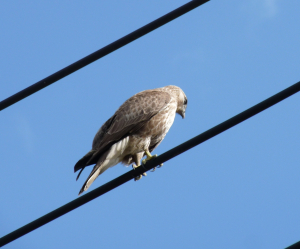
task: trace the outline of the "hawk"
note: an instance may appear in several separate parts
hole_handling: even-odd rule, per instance
[[[187,97],[180,87],[170,85],[164,87],[151,90],[146,90],[136,94],[124,102],[115,113],[115,114],[104,123],[95,136],[92,145],[92,149],[82,158],[78,161],[74,167],[74,172],[80,170],[76,181],[85,167],[91,165],[96,164],[79,192],[79,195],[88,189],[95,179],[107,169],[121,162],[126,165],[133,164],[133,169],[141,165],[140,161],[146,154],[147,158],[143,162],[152,158],[151,153],[162,141],[172,125],[175,118],[176,112],[184,118],[187,105]],[[138,180],[143,176],[139,176],[134,180]]]

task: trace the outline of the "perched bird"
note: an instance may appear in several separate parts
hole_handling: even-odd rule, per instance
[[[133,164],[133,169],[141,165],[140,161],[146,154],[148,160],[153,157],[150,153],[159,145],[172,125],[176,112],[184,118],[187,105],[187,98],[184,92],[179,87],[170,85],[165,87],[139,92],[124,102],[111,118],[104,123],[95,136],[93,141],[92,148],[85,156],[78,161],[74,167],[74,172],[80,170],[77,180],[85,167],[94,164],[96,164],[81,189],[79,195],[84,191],[86,191],[96,178],[106,170],[111,167],[121,162],[126,165]],[[134,180],[141,179],[141,175]]]

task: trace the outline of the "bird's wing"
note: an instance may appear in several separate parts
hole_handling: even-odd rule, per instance
[[[94,153],[87,154],[89,158],[85,158],[85,166],[97,163],[98,160],[102,154],[109,149],[111,145],[127,136],[136,132],[148,121],[167,106],[171,100],[171,96],[169,93],[155,90],[146,90],[135,95],[126,101],[124,103],[109,120],[107,120],[97,133],[94,139],[92,151]],[[77,163],[74,167],[75,171],[81,168]]]

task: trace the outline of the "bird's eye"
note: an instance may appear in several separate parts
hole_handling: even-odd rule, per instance
[[[185,98],[184,101],[184,105],[187,105],[187,98]]]

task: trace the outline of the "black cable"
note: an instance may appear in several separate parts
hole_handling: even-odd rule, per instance
[[[40,90],[61,79],[78,70],[99,59],[116,50],[141,37],[154,30],[175,19],[199,6],[209,1],[210,0],[194,0],[189,2],[161,17],[144,26],[129,34],[110,44],[83,58],[72,64],[49,76],[32,85],[13,95],[7,98],[0,102],[0,111],[21,100]]]
[[[300,241],[296,243],[284,249],[299,249],[300,247]]]
[[[165,162],[178,155],[190,149],[232,127],[257,114],[283,100],[299,91],[300,91],[300,80],[299,82],[291,86],[267,99],[250,108],[239,114],[216,126],[195,137],[176,147],[149,161],[144,165],[128,172],[84,195],[45,215],[26,225],[0,238],[0,247],[28,233],[65,214],[90,201],[123,184],[141,174],[164,162]]]

